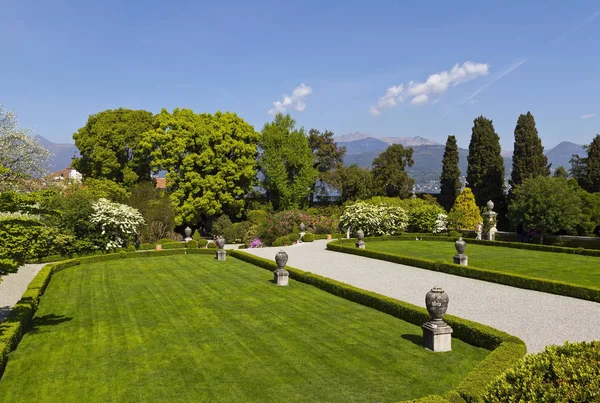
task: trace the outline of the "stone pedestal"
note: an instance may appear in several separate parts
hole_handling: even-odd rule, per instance
[[[422,324],[423,334],[423,343],[424,347],[434,352],[442,352],[451,351],[451,340],[452,328],[444,322],[430,321]]]
[[[305,232],[300,232],[299,242],[301,243],[303,239],[303,237],[305,234]]]
[[[224,249],[220,249],[216,251],[216,256],[217,260],[223,261],[226,260],[226,252]]]
[[[468,256],[467,256],[463,254],[458,254],[453,256],[454,262],[454,264],[460,264],[458,265],[468,266]]]
[[[355,244],[357,248],[365,249],[365,242],[362,240],[360,240],[355,243]]]
[[[356,247],[361,249],[365,249],[365,243],[363,240],[364,236],[364,232],[362,230],[358,230],[356,233],[358,241],[355,243]]]
[[[274,270],[274,281],[277,286],[288,286],[289,274],[288,270],[282,269],[278,269]]]

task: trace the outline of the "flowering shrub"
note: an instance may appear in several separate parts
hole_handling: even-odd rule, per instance
[[[92,204],[93,212],[89,221],[98,226],[104,239],[105,249],[114,249],[124,246],[127,240],[134,236],[145,222],[142,216],[137,209],[123,204],[110,202],[109,200],[102,198]]]
[[[344,227],[351,227],[353,232],[361,228],[366,235],[390,235],[402,232],[407,228],[408,222],[408,216],[403,208],[396,206],[391,206],[384,204],[375,205],[362,202],[358,202],[346,208],[340,219],[340,221]]]
[[[293,233],[298,234],[300,223],[304,223],[306,227],[306,232],[310,232],[320,234],[327,234],[336,232],[337,222],[331,218],[324,216],[317,216],[309,214],[299,210],[287,210],[267,217],[264,226],[260,232],[261,238],[265,244],[270,244],[277,238]]]
[[[254,238],[250,243],[249,247],[252,248],[258,248],[262,247],[262,243],[260,238]]]
[[[447,230],[447,215],[442,213],[443,214],[438,214],[435,224],[433,228],[433,233],[438,233],[443,232]]]
[[[409,226],[409,231],[415,232],[434,233],[443,231],[445,228],[445,221],[442,230],[437,229],[441,226],[438,222],[440,214],[445,216],[443,207],[436,204],[423,202],[421,203],[414,203],[408,208]]]

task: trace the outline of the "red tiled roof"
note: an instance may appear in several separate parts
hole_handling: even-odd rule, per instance
[[[161,189],[166,189],[166,178],[155,178],[156,184],[156,188]]]

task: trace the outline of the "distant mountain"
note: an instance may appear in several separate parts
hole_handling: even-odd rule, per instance
[[[338,147],[346,146],[346,156],[352,155],[356,155],[364,153],[372,153],[376,152],[375,156],[382,152],[386,150],[389,144],[379,139],[373,138],[368,137],[368,138],[361,139],[348,142],[343,142],[337,141],[336,143]]]
[[[45,148],[52,154],[53,154],[49,168],[50,172],[56,172],[65,168],[69,167],[71,163],[71,159],[78,150],[74,144],[62,143],[54,143],[48,140],[41,136],[35,136],[39,143]]]
[[[357,131],[356,132],[336,137],[335,138],[337,145],[346,145],[340,143],[345,143],[369,139],[373,139],[381,141],[388,145],[395,144],[400,144],[404,146],[434,145],[439,145],[439,143],[419,136],[413,137],[378,137],[372,136],[368,134],[362,133]]]
[[[571,168],[570,160],[573,154],[577,154],[581,157],[587,156],[587,153],[582,146],[568,141],[563,141],[553,148],[545,152],[548,159],[552,164],[552,169],[555,169],[562,165],[568,170]]]

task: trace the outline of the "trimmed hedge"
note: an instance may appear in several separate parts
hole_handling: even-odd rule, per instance
[[[145,251],[146,250],[153,250],[155,249],[155,245],[151,243],[141,243],[139,247],[139,250]]]
[[[473,402],[478,401],[489,383],[524,356],[526,349],[524,342],[518,338],[493,328],[474,322],[445,314],[444,319],[453,329],[454,336],[470,344],[492,350],[492,352],[461,381],[454,393],[448,392],[442,398],[434,397],[438,400],[423,400],[423,402],[462,401]],[[290,267],[286,267],[292,279],[309,284],[332,294],[391,315],[419,326],[430,319],[426,309],[401,301],[307,272]],[[271,271],[278,267],[274,261],[262,258],[237,250],[232,250],[229,255]]]
[[[302,236],[302,241],[305,242],[313,242],[315,238],[313,233],[305,233],[303,237]]]
[[[560,281],[542,279],[503,272],[479,268],[472,266],[463,266],[446,262],[442,260],[435,261],[364,249],[360,249],[350,245],[346,240],[327,243],[327,249],[334,251],[352,254],[411,266],[429,270],[501,284],[510,286],[577,298],[596,302],[600,302],[600,288],[583,286]]]
[[[182,249],[186,248],[186,243],[182,242],[168,242],[170,243],[165,243],[161,244],[163,250],[174,249]]]

